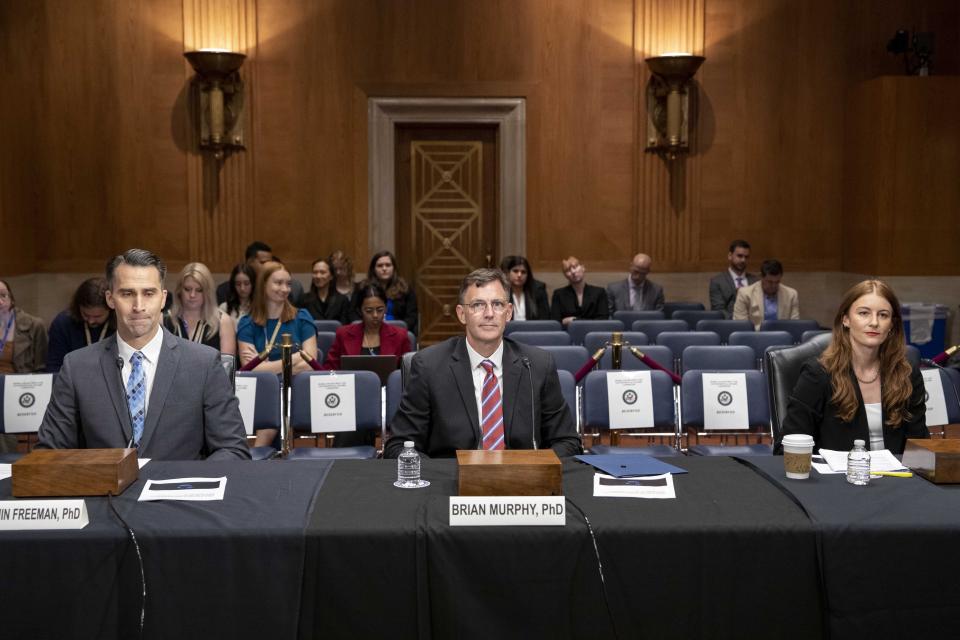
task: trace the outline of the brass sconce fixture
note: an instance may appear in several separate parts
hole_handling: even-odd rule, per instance
[[[197,75],[194,81],[199,93],[200,149],[212,151],[216,160],[222,160],[225,151],[244,148],[242,119],[244,102],[243,83],[238,72],[246,57],[244,54],[216,49],[203,49],[184,53]]]
[[[689,152],[689,138],[691,109],[690,90],[690,81],[705,60],[704,56],[698,56],[685,53],[670,53],[645,59],[652,75],[646,91],[647,109],[647,142],[646,151],[664,155],[672,161],[681,153]]]

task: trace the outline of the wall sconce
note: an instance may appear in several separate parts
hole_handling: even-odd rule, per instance
[[[242,81],[238,72],[246,56],[240,53],[214,49],[203,49],[183,53],[197,74],[194,80],[199,92],[200,149],[212,150],[217,161],[223,158],[225,150],[244,149],[242,119],[244,98]]]
[[[659,56],[644,59],[652,73],[646,92],[647,106],[647,152],[655,152],[673,160],[681,153],[689,151],[689,117],[691,113],[690,105],[689,84],[695,73],[705,60],[704,56],[697,56],[686,53],[670,53]]]

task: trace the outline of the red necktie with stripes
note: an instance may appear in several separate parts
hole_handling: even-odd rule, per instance
[[[494,363],[489,360],[483,360],[480,365],[486,373],[483,382],[482,392],[481,411],[482,448],[486,450],[501,450],[505,448],[502,405],[499,385],[494,370]]]

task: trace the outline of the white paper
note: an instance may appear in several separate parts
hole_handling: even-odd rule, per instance
[[[138,465],[139,469],[142,469],[146,464],[150,462],[151,459],[147,458],[138,458]]]
[[[669,473],[656,476],[632,477],[619,478],[596,472],[594,476],[594,497],[623,497],[657,499],[672,499],[676,497],[673,480],[673,475]]]
[[[9,434],[34,432],[38,431],[51,396],[53,374],[37,374],[15,375],[5,375],[4,401],[4,411],[5,431]]]
[[[356,430],[356,416],[355,381],[353,375],[333,375],[329,376],[314,376],[310,377],[311,433],[348,432]]]
[[[824,475],[845,473],[846,469],[839,471],[833,471],[822,457],[814,455],[812,458],[811,464],[812,468],[820,474]]]
[[[12,469],[11,464],[0,464],[0,480],[12,477]]]
[[[926,424],[928,427],[933,426],[945,425],[949,423],[942,381],[941,374],[939,369],[921,370],[926,392]]]
[[[254,435],[254,422],[257,381],[256,377],[237,376],[235,383],[235,394],[239,403],[239,407],[246,434],[250,436]]]
[[[704,428],[708,430],[715,429],[749,429],[749,420],[745,373],[702,373],[703,386]]]
[[[205,478],[193,477],[195,478],[183,478],[147,481],[138,500],[143,501],[168,500],[191,501],[216,501],[223,500],[227,477]]]
[[[906,469],[900,461],[887,449],[875,451],[868,451],[871,462],[871,471],[902,471]],[[836,451],[821,448],[818,453],[825,459],[831,470],[838,472],[846,472],[848,451]]]
[[[652,391],[650,371],[609,371],[606,376],[609,417],[609,429],[640,428],[654,427]]]

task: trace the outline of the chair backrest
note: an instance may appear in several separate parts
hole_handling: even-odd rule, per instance
[[[314,320],[314,324],[317,332],[328,332],[335,333],[337,329],[342,325],[338,320],[330,320],[322,319],[320,320]]]
[[[504,335],[508,336],[515,332],[528,331],[563,331],[562,325],[559,321],[551,320],[529,320],[527,321],[508,321],[505,328]]]
[[[5,433],[15,434],[22,433],[27,433],[36,434],[46,409],[46,405],[41,406],[36,399],[35,393],[25,390],[21,394],[18,400],[21,408],[29,406],[29,410],[37,412],[36,415],[30,418],[37,420],[37,428],[26,431],[12,431],[8,432],[5,417],[6,412],[3,400],[7,391],[6,387],[8,380],[8,376],[12,376],[16,378],[23,376],[28,376],[32,378],[34,376],[52,376],[50,380],[51,391],[56,382],[58,374],[0,374],[0,434]],[[3,458],[3,462],[10,462],[17,457],[11,454],[10,459]],[[29,401],[22,396],[28,394],[34,397]],[[118,377],[117,384],[120,383]]]
[[[905,354],[906,358],[911,365],[915,367],[919,367],[921,362],[922,356],[919,348],[908,343],[905,347]]]
[[[747,396],[748,420],[751,429],[744,430],[724,429],[712,429],[706,432],[713,434],[722,434],[752,432],[762,432],[769,433],[771,417],[766,379],[763,373],[755,370],[747,370],[737,373],[743,373],[745,377]],[[703,375],[703,371],[696,370],[687,372],[683,375],[680,393],[681,399],[681,412],[682,428],[695,430],[699,433],[704,433]]]
[[[528,345],[541,346],[551,345],[554,346],[569,346],[571,343],[569,334],[562,331],[533,331],[529,332],[523,331],[514,333],[509,337],[514,341]]]
[[[585,335],[583,346],[592,354],[605,345],[610,339],[612,335],[608,332],[591,332]],[[632,346],[643,346],[649,344],[646,334],[639,332],[627,331],[622,333],[622,339],[627,342]]]
[[[280,377],[276,374],[268,372],[254,372],[237,372],[237,378],[248,378],[256,380],[256,389],[254,397],[254,410],[250,427],[254,433],[261,429],[277,429],[277,435],[271,446],[279,450],[281,446],[281,426],[282,422],[281,405],[281,388]]]
[[[641,332],[647,335],[648,340],[655,345],[658,334],[667,331],[679,332],[677,331],[689,331],[690,327],[685,321],[679,320],[642,320],[634,322],[631,328],[632,332]]]
[[[583,346],[547,346],[539,347],[549,352],[553,357],[557,371],[564,370],[574,374],[583,366],[591,356]]]
[[[676,320],[683,320],[688,323],[691,330],[696,329],[698,322],[702,320],[724,320],[725,316],[723,311],[705,310],[677,309],[672,314],[671,319]]]
[[[311,416],[310,379],[316,376],[353,376],[355,387],[356,431],[381,430],[381,388],[379,375],[369,371],[311,372],[295,374],[292,385],[290,407],[291,417],[290,422],[292,430],[302,433],[312,433]],[[318,433],[324,433],[323,425],[319,425]]]
[[[622,321],[625,327],[631,327],[633,323],[639,320],[663,320],[667,318],[662,311],[656,310],[645,310],[641,311],[627,310],[619,310],[614,312],[612,319]]]
[[[663,313],[667,319],[672,319],[674,312],[680,310],[705,310],[703,303],[679,301],[677,302],[665,302],[663,309]]]
[[[788,400],[798,380],[803,363],[809,359],[819,356],[831,341],[831,334],[823,334],[797,346],[773,347],[766,350],[764,363],[768,382],[774,440],[778,440],[786,413]]]
[[[405,329],[409,329],[406,322],[402,320],[395,319],[393,320],[387,320],[386,322],[391,325]]]
[[[776,320],[767,320],[763,321],[760,327],[760,331],[787,331],[792,335],[795,343],[800,343],[802,340],[802,335],[806,331],[819,329],[819,324],[816,320],[808,319],[781,319]]]
[[[417,351],[417,340],[416,336],[414,332],[408,330],[407,334],[410,348],[411,351]]]
[[[574,320],[568,324],[567,331],[571,338],[572,345],[582,345],[586,334],[592,332],[609,332],[619,331],[621,332],[625,330],[624,324],[618,320]]]
[[[731,334],[727,343],[732,346],[737,345],[748,346],[752,348],[754,352],[756,360],[762,364],[767,347],[776,346],[789,346],[793,345],[793,336],[787,332],[783,331],[776,331],[756,332],[751,329],[747,331],[738,331]]]
[[[558,370],[558,377],[560,382],[561,392],[579,431],[580,423],[580,417],[577,404],[577,386],[573,374],[565,370]]]
[[[607,371],[592,371],[585,377],[583,392],[583,424],[585,429],[608,430],[610,422],[607,389]],[[672,381],[666,373],[659,371],[651,371],[651,386],[653,405],[654,428],[676,430],[675,407]]]
[[[831,333],[831,330],[827,329],[816,329],[804,331],[801,335],[800,343],[806,342],[816,336],[822,334],[827,333]]]
[[[227,374],[232,390],[235,390],[235,378],[237,366],[236,357],[230,354],[226,354],[220,353],[220,362],[221,366]]]
[[[732,346],[728,345],[720,346],[691,345],[685,348],[682,357],[682,373],[693,370],[724,371],[729,371],[758,369],[758,364],[752,348],[747,346]]]
[[[336,334],[332,332],[323,331],[317,333],[317,335],[318,361],[322,363],[324,357],[329,351],[336,338]]]
[[[386,399],[385,416],[385,422],[388,432],[394,417],[399,407],[400,401],[402,397],[403,388],[402,383],[402,373],[399,369],[390,373],[387,381],[385,399]]]
[[[695,326],[695,330],[700,331],[712,331],[718,334],[721,340],[721,344],[728,344],[730,336],[733,332],[754,332],[753,324],[748,320],[710,319],[706,319],[697,321]]]
[[[656,340],[656,344],[670,348],[674,355],[674,370],[679,373],[681,371],[684,349],[692,345],[711,346],[717,346],[721,343],[718,335],[712,332],[686,331],[674,332],[666,331],[659,334]]]
[[[642,353],[662,366],[669,370],[673,370],[674,362],[674,355],[669,347],[656,345],[646,345],[638,347]],[[621,359],[621,370],[647,370],[651,368],[628,351],[624,350]],[[604,370],[608,370],[612,369],[612,353],[608,350],[601,359],[599,363],[599,369]]]

